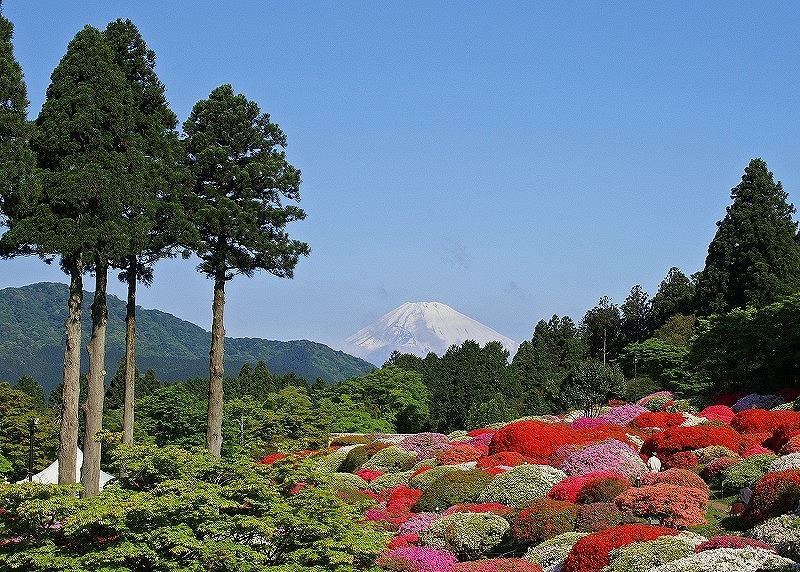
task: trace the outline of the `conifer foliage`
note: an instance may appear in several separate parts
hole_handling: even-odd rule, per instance
[[[757,158],[752,160],[745,170],[741,183],[731,190],[732,203],[727,209],[726,217],[717,223],[718,230],[708,249],[705,267],[698,278],[697,290],[701,311],[706,315],[751,305],[761,307],[800,289],[800,244],[797,240],[797,223],[791,218],[796,209],[790,204],[780,182],[775,182],[763,159]]]

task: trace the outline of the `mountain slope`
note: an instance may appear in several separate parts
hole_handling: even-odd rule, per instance
[[[25,287],[0,289],[0,381],[15,381],[25,374],[39,380],[48,392],[63,378],[63,341],[68,289],[66,285],[53,283],[37,283]],[[137,366],[142,372],[151,367],[163,381],[173,381],[208,375],[208,354],[210,346],[210,333],[195,325],[164,312],[137,307]],[[227,374],[236,375],[244,362],[254,364],[263,358],[271,372],[281,375],[292,371],[312,382],[319,376],[332,383],[373,370],[373,365],[325,345],[305,340],[285,342],[265,340],[257,338],[225,338],[225,366]],[[114,296],[108,296],[109,318],[106,361],[110,378],[124,353],[125,329],[125,302]],[[84,292],[83,347],[88,343],[91,328],[90,309],[92,294]],[[88,367],[88,357],[84,351],[81,368],[84,372]]]
[[[423,357],[431,352],[441,356],[452,344],[459,345],[467,340],[474,340],[482,346],[491,341],[500,341],[513,357],[519,345],[509,338],[455,310],[445,304],[437,302],[407,302],[377,320],[349,337],[340,344],[340,350],[378,364],[383,364],[394,350]]]

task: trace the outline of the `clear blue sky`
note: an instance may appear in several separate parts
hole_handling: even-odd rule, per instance
[[[311,243],[312,255],[299,263],[293,281],[263,274],[228,283],[227,334],[283,340],[306,338],[332,345],[405,301],[441,301],[518,341],[529,338],[537,321],[556,313],[578,319],[605,294],[619,304],[637,282],[652,295],[672,265],[692,274],[703,266],[708,244],[749,159],[762,156],[795,203],[800,202],[800,16],[797,2],[337,2],[196,1],[191,3],[142,0],[3,0],[3,14],[15,24],[14,51],[25,72],[32,119],[39,113],[51,73],[74,35],[85,23],[101,28],[116,18],[131,18],[158,57],[157,69],[175,114],[185,121],[194,103],[225,82],[258,103],[287,134],[289,161],[303,171],[302,196],[308,219],[290,225],[289,234]],[[140,305],[160,309],[209,328],[213,284],[195,272],[191,262],[175,261],[158,264],[153,287],[140,290]],[[35,260],[0,261],[0,288],[43,280],[66,281],[62,273]]]

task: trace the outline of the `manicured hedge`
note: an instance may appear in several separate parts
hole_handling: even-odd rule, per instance
[[[519,513],[512,523],[512,533],[516,540],[528,543],[537,544],[561,534],[573,531],[579,506],[573,503],[549,499],[545,499],[535,502]]]
[[[463,471],[459,470],[453,472],[445,473],[432,482],[424,491],[416,506],[417,511],[434,511],[438,512],[457,504],[474,502],[492,480],[492,476],[480,470]]]

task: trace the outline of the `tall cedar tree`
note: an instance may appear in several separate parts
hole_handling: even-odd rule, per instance
[[[708,248],[706,263],[697,283],[697,292],[701,313],[705,315],[750,305],[760,307],[800,290],[800,244],[797,239],[797,223],[791,218],[796,209],[790,204],[780,182],[774,182],[773,175],[762,158],[752,160],[745,170],[741,183],[731,190],[732,202],[723,220],[717,223],[718,229]]]
[[[108,315],[106,301],[107,274],[110,261],[122,259],[132,225],[123,218],[125,196],[130,194],[136,165],[142,158],[132,141],[132,100],[129,86],[99,30],[87,25],[68,45],[67,52],[53,72],[45,103],[37,120],[38,131],[32,142],[42,173],[42,192],[19,227],[22,238],[35,245],[42,255],[60,255],[62,266],[71,276],[63,398],[62,437],[59,480],[66,483],[74,480],[74,443],[77,438],[77,419],[73,417],[73,400],[77,401],[79,386],[80,316],[83,266],[95,272],[96,281],[92,313],[92,334],[88,345],[89,363],[87,398],[83,405],[86,435],[81,480],[86,496],[97,495],[99,482],[100,443],[92,437],[101,430],[105,371],[105,338]]]
[[[601,360],[603,364],[616,357],[622,346],[622,319],[619,308],[606,296],[602,296],[597,306],[587,311],[581,322],[580,328],[582,337],[589,349],[590,355]]]
[[[622,315],[622,328],[623,344],[640,342],[649,337],[651,331],[651,305],[648,299],[648,294],[642,289],[641,285],[634,285],[620,308]]]
[[[695,293],[694,283],[677,267],[672,267],[665,278],[660,284],[657,292],[651,301],[651,325],[654,330],[664,325],[670,317],[679,314],[686,316],[693,314],[695,309],[694,303]]]
[[[131,444],[133,440],[134,406],[136,373],[135,350],[136,315],[136,289],[138,280],[149,286],[153,275],[153,265],[157,260],[174,255],[181,244],[190,245],[197,235],[185,216],[181,191],[186,188],[181,153],[182,149],[176,129],[178,117],[169,109],[165,94],[165,88],[155,73],[155,53],[148,48],[135,25],[129,20],[116,20],[108,25],[102,35],[113,51],[115,63],[121,68],[130,87],[132,99],[132,130],[128,138],[128,145],[138,148],[140,155],[128,175],[129,185],[123,214],[131,228],[127,236],[128,249],[123,258],[112,262],[121,270],[120,279],[127,283],[125,372],[122,443]]]
[[[277,124],[270,123],[269,114],[262,114],[258,106],[233,90],[229,84],[213,90],[208,99],[197,102],[184,126],[188,163],[194,183],[194,202],[189,209],[199,234],[196,252],[201,261],[198,270],[214,281],[213,314],[206,447],[217,458],[221,453],[222,402],[225,283],[239,273],[250,277],[256,270],[264,270],[278,277],[291,278],[300,256],[308,255],[311,251],[306,243],[290,239],[285,231],[287,223],[305,218],[305,212],[297,206],[282,204],[282,198],[299,201],[300,172],[285,160],[286,137]]]

